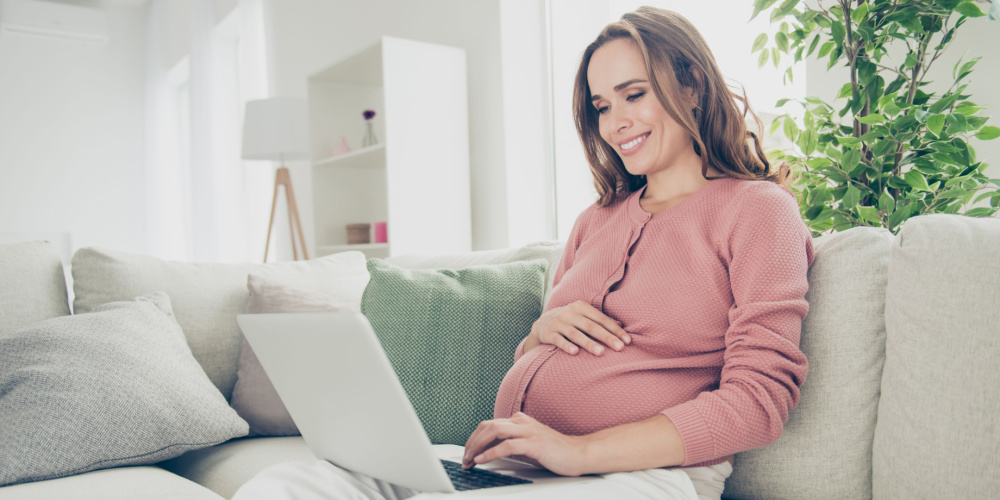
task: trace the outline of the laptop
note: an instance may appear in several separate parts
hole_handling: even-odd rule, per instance
[[[367,318],[359,312],[322,312],[318,313],[242,314],[237,316],[238,324],[312,452],[318,457],[340,467],[422,492],[446,492],[483,488],[480,493],[508,493],[521,489],[568,482],[602,480],[596,476],[564,477],[534,465],[510,459],[501,459],[466,470],[460,469],[465,447],[454,445],[432,445],[390,364]],[[495,485],[497,481],[511,485]]]

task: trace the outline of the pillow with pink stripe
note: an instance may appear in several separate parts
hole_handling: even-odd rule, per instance
[[[296,426],[249,344],[244,337],[238,363],[237,379],[232,394],[231,405],[242,418],[249,423],[249,436],[288,436],[301,434]],[[336,298],[317,292],[297,288],[250,274],[247,284],[250,294],[246,310],[248,314],[313,312],[360,311],[360,304]]]

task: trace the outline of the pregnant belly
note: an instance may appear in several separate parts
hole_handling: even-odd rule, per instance
[[[558,350],[538,368],[528,385],[523,400],[522,411],[558,431],[573,435],[588,434],[605,428],[646,419],[666,409],[694,398],[700,392],[711,389],[717,383],[719,371],[715,368],[683,366],[683,360],[656,358],[639,349],[632,348],[621,352],[608,352],[599,357],[583,352],[573,356]]]

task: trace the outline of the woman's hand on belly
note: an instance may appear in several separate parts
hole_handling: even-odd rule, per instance
[[[529,457],[545,468],[557,474],[568,476],[579,476],[586,466],[583,461],[584,441],[582,437],[565,435],[539,422],[528,415],[518,412],[508,419],[499,419],[482,421],[466,442],[463,468],[470,468],[476,465],[512,455],[523,455]]]
[[[595,355],[602,355],[605,348],[601,343],[619,352],[631,341],[630,337],[617,321],[608,316],[585,301],[577,301],[568,305],[552,309],[544,313],[533,325],[524,346],[524,353],[541,344],[553,345],[570,354],[577,354],[581,347]]]

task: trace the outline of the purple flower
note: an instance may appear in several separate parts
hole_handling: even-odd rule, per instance
[[[363,115],[365,120],[370,120],[376,115],[375,111],[371,110],[364,110]]]

